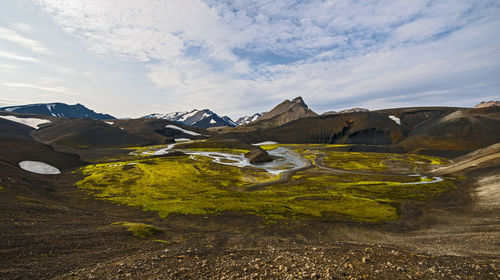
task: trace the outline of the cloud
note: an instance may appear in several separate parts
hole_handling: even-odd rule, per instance
[[[144,76],[155,86],[150,90],[164,92],[168,105],[167,110],[186,110],[193,107],[214,109],[234,116],[265,110],[284,99],[302,95],[313,109],[328,110],[363,104],[373,108],[401,104],[407,105],[437,102],[429,105],[457,104],[456,98],[469,102],[463,95],[478,92],[475,97],[490,96],[500,85],[500,4],[494,1],[468,2],[447,1],[431,2],[422,0],[408,1],[371,0],[363,1],[259,1],[176,0],[164,1],[88,1],[38,0],[39,6],[50,15],[63,30],[82,39],[94,53],[119,56],[142,64],[146,70]]]
[[[34,84],[20,83],[11,83],[5,82],[7,83],[0,83],[0,86],[3,86],[9,88],[13,88],[30,89],[44,91],[55,93],[59,93],[67,95],[79,95],[78,93],[66,87],[60,86],[46,86]]]
[[[0,50],[0,57],[6,58],[8,59],[21,61],[28,62],[39,62],[39,60],[35,58],[26,56],[19,55],[9,52]]]
[[[11,29],[0,27],[0,40],[3,40],[11,42],[28,49],[32,51],[33,52],[47,55],[52,53],[46,48],[38,41],[30,39],[21,35],[16,31]]]
[[[11,24],[11,26],[15,29],[19,30],[20,31],[29,31],[33,28],[32,27],[30,24],[23,22],[16,22]]]

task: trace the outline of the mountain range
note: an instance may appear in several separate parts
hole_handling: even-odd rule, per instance
[[[14,113],[31,114],[52,116],[56,117],[77,118],[87,118],[99,120],[105,120],[114,119],[116,118],[108,114],[101,114],[87,108],[83,104],[70,105],[62,103],[42,103],[40,104],[34,104],[15,106],[4,107],[0,108],[1,111],[14,112]]]
[[[257,120],[266,113],[264,112],[260,113],[253,114],[255,115],[241,117],[235,122],[238,126],[247,124],[253,122]]]
[[[218,127],[225,126],[230,127],[234,127],[238,125],[227,116],[221,117],[215,113],[208,109],[198,110],[196,109],[191,111],[184,111],[176,112],[165,114],[161,114],[157,113],[148,115],[143,117],[148,119],[152,118],[159,119],[163,119],[180,123],[201,128]]]

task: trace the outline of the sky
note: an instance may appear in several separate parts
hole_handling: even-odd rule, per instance
[[[0,106],[51,102],[80,103],[94,110],[120,117],[138,117],[153,113],[164,113],[208,108],[217,113],[235,118],[269,110],[283,100],[302,96],[309,107],[318,113],[355,107],[374,109],[420,106],[457,106],[470,107],[482,101],[500,99],[500,1],[458,1],[312,0],[308,1],[276,0],[231,0],[227,1],[207,0],[1,0],[0,5]]]

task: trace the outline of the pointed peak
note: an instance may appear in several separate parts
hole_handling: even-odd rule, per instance
[[[292,103],[300,103],[305,104],[301,96],[299,96],[295,98],[292,100]]]

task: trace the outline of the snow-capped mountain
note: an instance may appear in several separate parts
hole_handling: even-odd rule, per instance
[[[231,117],[225,116],[221,118],[223,119],[223,120],[230,124],[230,126],[234,127],[239,125],[230,118]]]
[[[40,104],[34,104],[15,106],[4,107],[0,108],[0,110],[5,111],[18,113],[33,114],[45,115],[58,117],[77,118],[89,118],[98,120],[102,120],[115,119],[115,117],[107,114],[96,113],[95,111],[91,110],[80,104],[72,105],[61,103],[44,103]]]
[[[232,127],[237,126],[230,118],[226,116],[222,118],[215,113],[207,109],[201,110],[196,109],[188,112],[185,111],[168,113],[169,114],[159,114],[157,113],[142,117],[145,118],[154,118],[165,119],[197,127],[204,128],[224,126],[228,126]]]
[[[251,116],[247,116],[241,117],[235,122],[237,126],[247,124],[255,121],[262,116],[265,112],[261,113],[257,113]]]

